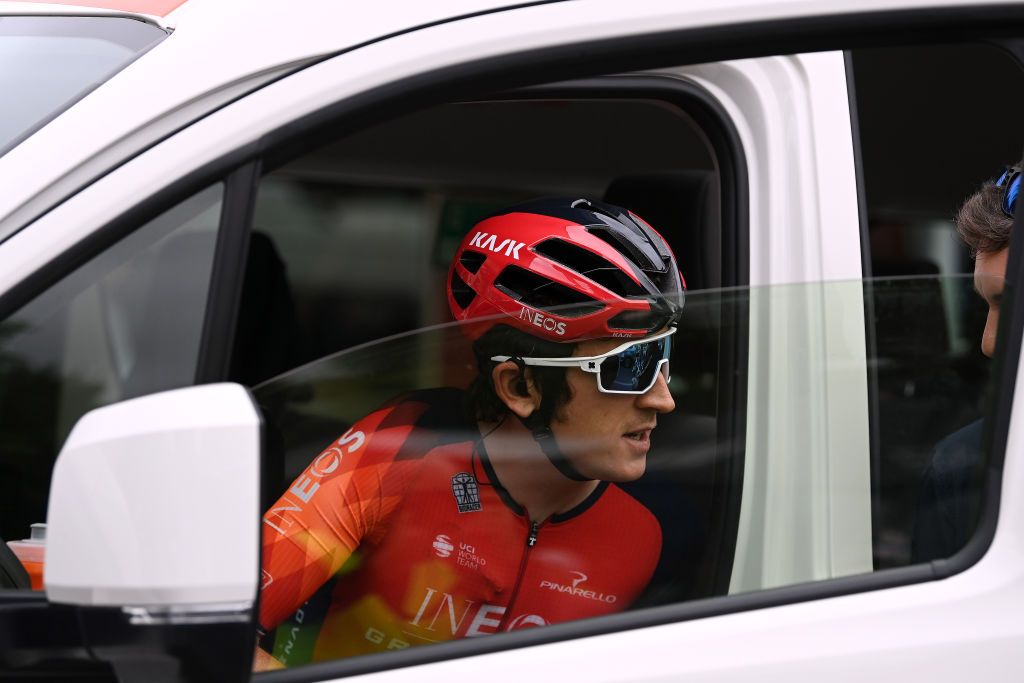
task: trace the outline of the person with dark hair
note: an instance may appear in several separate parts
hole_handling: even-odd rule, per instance
[[[964,547],[974,531],[980,513],[982,450],[982,420],[976,420],[942,440],[935,448],[925,473],[918,501],[912,538],[911,561],[916,563],[948,558]],[[982,335],[981,350],[988,359],[994,355],[1015,207],[1021,184],[1022,162],[1005,170],[996,180],[987,182],[964,202],[955,218],[956,230],[975,260],[974,288],[987,304],[988,314]]]
[[[333,577],[338,577],[312,651],[313,661],[562,622],[624,610],[646,587],[658,562],[662,540],[658,519],[617,485],[643,475],[657,417],[676,407],[667,384],[672,337],[683,306],[685,285],[670,247],[652,227],[622,208],[587,200],[551,199],[519,205],[479,222],[465,237],[455,255],[447,280],[450,311],[472,341],[479,371],[468,390],[436,389],[404,395],[362,419],[318,456],[263,517],[263,574],[259,618],[262,633],[269,634]],[[265,652],[257,650],[257,669],[277,663]]]

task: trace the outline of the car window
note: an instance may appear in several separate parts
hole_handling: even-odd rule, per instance
[[[870,486],[875,465],[867,448],[850,455],[829,440],[854,438],[864,422],[856,410],[841,419],[808,409],[824,385],[840,386],[862,398],[868,368],[882,363],[911,383],[935,382],[935,389],[890,405],[892,419],[912,420],[916,411],[940,401],[966,413],[977,409],[973,394],[943,376],[956,372],[949,350],[969,340],[953,335],[920,335],[917,330],[938,313],[947,315],[982,306],[970,276],[929,276],[691,292],[673,338],[668,388],[674,405],[658,415],[640,473],[626,464],[630,451],[616,452],[621,459],[585,501],[531,525],[529,511],[517,500],[516,463],[546,466],[530,433],[477,420],[478,331],[454,323],[405,333],[343,351],[262,383],[253,389],[280,449],[303,469],[287,476],[264,516],[263,647],[286,666],[386,651],[685,602],[708,592],[708,565],[732,565],[731,595],[873,571],[872,510],[900,502],[899,494]],[[689,351],[741,331],[765,350],[742,370],[750,398],[775,433],[769,443],[748,444],[741,458],[745,509],[725,509],[707,504],[721,484],[712,465],[731,449],[717,441],[712,418],[699,414],[702,359]],[[921,429],[912,448],[955,450],[955,463],[943,473],[960,487],[954,500],[940,483],[923,503],[926,514],[971,528],[982,489],[971,473],[984,462],[981,424],[938,441]],[[915,357],[881,358],[866,354],[864,344],[829,345],[819,330],[836,324],[838,310],[862,307],[869,296],[880,306],[875,328],[895,345],[914,349]],[[594,424],[581,442],[562,436],[560,449],[585,468],[603,453],[604,427]],[[607,403],[602,425],[633,415],[630,402],[596,393],[597,376],[577,370],[576,401],[588,391]],[[709,514],[740,514],[737,546],[709,542]],[[978,393],[988,391],[988,376],[975,378]],[[773,321],[766,329],[751,323],[759,318]],[[784,554],[765,549],[771,543],[787,548]]]
[[[992,376],[965,363],[963,354],[977,346],[985,305],[964,267],[937,271],[879,271],[876,278],[747,288],[723,266],[744,261],[746,240],[729,239],[724,217],[739,198],[723,173],[730,150],[712,144],[707,122],[670,103],[626,98],[577,98],[533,96],[437,105],[331,141],[266,173],[260,185],[232,368],[232,377],[253,387],[271,432],[263,516],[265,605],[262,650],[289,666],[479,635],[870,573],[923,560],[911,551],[942,518],[959,527],[940,554],[950,557],[971,537],[981,503],[978,473],[986,460],[982,445]],[[619,478],[602,489],[642,510],[657,534],[608,523],[607,536],[639,542],[611,549],[619,569],[594,568],[585,549],[574,548],[563,565],[539,560],[539,576],[506,569],[531,560],[522,545],[556,556],[566,549],[525,527],[468,530],[461,520],[485,508],[522,513],[523,508],[476,451],[491,426],[472,418],[472,388],[481,363],[464,329],[452,324],[445,292],[456,247],[484,219],[530,198],[547,195],[606,201],[633,211],[660,232],[678,257],[689,290],[674,338],[669,389],[674,408],[659,415],[642,476]],[[408,425],[423,414],[443,444],[463,444],[470,459],[423,490],[410,462],[430,462],[433,440]],[[515,602],[520,589],[547,598],[563,594],[575,598],[550,611]],[[953,466],[928,472],[929,453],[955,451]],[[466,571],[487,584],[490,594],[459,584]],[[563,142],[601,137],[602,145],[576,145],[567,156]],[[502,249],[478,235],[480,259]],[[864,250],[867,266],[883,263],[877,250]],[[587,504],[570,519],[589,521]],[[606,135],[609,120],[617,120],[616,136]],[[529,440],[512,452],[536,450]]]
[[[83,96],[116,74],[168,35],[160,28],[134,19],[113,17],[36,16],[0,16],[0,90],[8,93],[19,92],[19,97],[6,97],[0,105],[0,156]]]
[[[78,418],[93,408],[158,391],[194,383],[221,209],[223,184],[209,187],[148,222],[52,286],[0,323],[0,485],[3,489],[0,534],[6,540],[28,539],[30,524],[44,523],[51,470],[59,449]]]
[[[723,273],[722,205],[735,200],[722,194],[723,153],[678,103],[617,96],[582,100],[547,93],[521,98],[455,103],[423,110],[335,141],[267,173],[259,188],[232,369],[234,379],[253,386],[273,428],[265,491],[268,500],[277,500],[329,440],[336,439],[373,408],[414,389],[468,386],[476,368],[458,331],[416,332],[451,320],[445,293],[449,265],[457,247],[478,220],[512,205],[543,195],[601,200],[626,207],[656,227],[679,256],[690,291],[715,288],[736,274]],[[688,409],[662,427],[703,453],[689,470],[687,503],[693,526],[670,537],[675,549],[690,556],[662,573],[685,572],[690,579],[661,584],[663,596],[641,590],[647,604],[721,593],[728,588],[732,541],[720,509],[729,492],[740,484],[732,455],[742,456],[743,442],[728,436],[737,415],[722,415],[723,405],[742,415],[743,407],[726,399],[737,390],[718,381],[742,361],[732,340],[723,340],[718,305],[688,305],[688,326],[677,333],[690,361],[674,368],[672,382],[686,388]],[[310,661],[315,634],[313,613],[326,605],[303,607],[299,618],[310,626],[266,645],[291,664]],[[360,371],[339,384],[333,376],[337,351],[355,347],[367,351],[352,357]],[[622,134],[593,145],[608,120],[619,120]],[[492,631],[494,615],[483,614],[477,628]],[[290,581],[274,573],[274,590]],[[358,653],[365,638],[360,633],[350,654]],[[661,505],[669,505],[664,491],[653,494]],[[725,332],[734,338],[737,324]]]
[[[920,305],[932,307],[917,326],[901,325],[910,312],[881,289],[866,299],[874,324],[868,328],[868,341],[879,361],[871,368],[873,480],[879,502],[873,514],[874,566],[881,569],[947,556],[960,547],[971,530],[939,531],[925,508],[935,507],[935,476],[943,476],[943,459],[953,457],[944,439],[960,430],[977,430],[978,420],[987,412],[992,361],[981,352],[980,339],[988,309],[971,304],[980,295],[965,288],[954,290],[939,286],[940,276],[974,272],[971,250],[956,233],[954,218],[965,199],[1020,158],[1021,143],[1011,110],[1024,102],[1024,71],[1010,53],[992,44],[943,44],[907,47],[868,48],[850,51],[848,58],[856,96],[851,102],[858,119],[863,179],[865,271],[879,278],[918,277]],[[979,501],[961,491],[955,496],[970,501],[971,515],[976,513]],[[946,97],[945,83],[957,82],[956,97]],[[981,130],[1001,131],[991,136],[967,133]],[[988,99],[998,92],[999,105]],[[942,544],[935,534],[950,538]]]

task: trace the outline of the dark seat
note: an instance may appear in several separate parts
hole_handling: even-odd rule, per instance
[[[605,191],[605,201],[628,209],[642,218],[664,236],[672,246],[690,291],[721,287],[721,236],[720,199],[717,175],[712,171],[686,170],[674,172],[625,176],[613,180]]]

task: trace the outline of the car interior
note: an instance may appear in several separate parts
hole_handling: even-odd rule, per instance
[[[364,378],[330,370],[330,357],[338,351],[451,320],[444,294],[448,265],[458,243],[475,222],[500,209],[541,195],[603,200],[630,209],[661,232],[675,251],[688,286],[687,310],[672,363],[671,385],[681,409],[660,419],[646,477],[624,487],[657,514],[665,532],[662,562],[644,604],[658,604],[725,591],[731,551],[719,530],[726,522],[726,499],[738,482],[726,480],[737,455],[719,425],[720,324],[718,295],[702,298],[699,292],[722,287],[722,185],[717,157],[706,133],[687,112],[671,102],[632,98],[574,99],[533,96],[446,104],[397,118],[332,142],[267,174],[260,187],[236,342],[234,377],[251,385],[275,429],[279,457],[273,458],[267,497],[274,501],[316,453],[362,415],[401,392],[433,385],[466,386],[476,370],[462,360],[472,356],[453,334],[445,344],[421,344],[419,366],[436,367],[390,383],[379,373]],[[311,361],[312,365],[266,382],[268,378]]]
[[[728,593],[742,478],[745,367],[743,309],[720,292],[746,283],[733,263],[746,257],[735,210],[741,191],[728,173],[737,151],[721,143],[723,123],[698,113],[699,103],[666,95],[637,97],[625,76],[611,86],[550,86],[421,109],[327,141],[265,174],[260,186],[231,376],[252,387],[275,426],[265,497],[275,500],[321,448],[375,406],[414,386],[465,386],[475,369],[463,361],[472,354],[452,336],[418,360],[440,370],[390,382],[382,375],[359,379],[350,371],[331,371],[327,360],[340,351],[450,321],[443,292],[448,263],[460,238],[482,216],[537,196],[580,196],[624,206],[651,223],[672,244],[688,284],[687,307],[672,364],[677,411],[659,422],[646,477],[625,487],[668,523],[662,562],[644,604],[657,604]],[[868,48],[847,53],[856,88],[867,203],[865,271],[876,278],[865,283],[872,393],[873,550],[876,569],[908,564],[916,494],[932,445],[941,438],[943,425],[964,424],[980,415],[989,367],[962,339],[966,330],[978,329],[978,303],[945,294],[940,276],[969,272],[972,266],[953,236],[952,213],[997,158],[1014,158],[1012,144],[990,149],[955,147],[961,167],[942,163],[949,152],[929,143],[951,124],[948,110],[930,118],[923,113],[948,109],[968,122],[976,118],[967,101],[948,106],[936,84],[950,74],[971,75],[973,89],[1020,77],[1020,68],[1006,53],[987,45],[937,45],[911,48]],[[892,281],[915,275],[914,291]],[[905,324],[928,309],[924,324]]]

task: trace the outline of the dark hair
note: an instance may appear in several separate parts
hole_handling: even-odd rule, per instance
[[[490,357],[501,355],[516,357],[566,357],[572,354],[576,344],[550,342],[527,334],[507,325],[495,325],[472,344],[479,372],[470,385],[467,395],[467,412],[470,419],[491,422],[498,421],[509,412],[506,405],[496,393],[493,383],[492,371],[496,364]],[[572,394],[565,377],[565,368],[521,366],[526,381],[532,381],[541,394],[542,400],[538,413],[546,425],[555,417],[558,409],[571,398]]]
[[[1008,246],[1014,219],[1005,215],[1001,209],[1005,188],[996,186],[994,182],[989,181],[963,203],[955,219],[956,228],[961,238],[969,248],[973,256],[1001,251]]]

